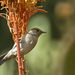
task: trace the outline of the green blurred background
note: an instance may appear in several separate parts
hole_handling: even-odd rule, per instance
[[[75,10],[74,8],[75,4],[75,0],[46,0],[46,2],[39,2],[38,1],[37,6],[42,5],[44,10],[48,11],[48,13],[38,13],[31,17],[28,24],[28,31],[32,28],[38,28],[42,29],[42,30],[47,32],[46,34],[42,34],[39,38],[38,42],[36,46],[31,52],[26,55],[25,54],[26,65],[26,69],[30,71],[29,72],[28,75],[75,75],[75,42],[74,38],[75,28],[75,13],[74,15]],[[12,47],[14,43],[12,39],[12,36],[8,28],[6,20],[4,18],[0,17],[0,55],[10,50]],[[5,63],[1,66],[0,67],[0,75],[18,75],[18,70],[17,63],[13,58]],[[2,12],[0,9],[0,13],[6,12],[3,8]]]

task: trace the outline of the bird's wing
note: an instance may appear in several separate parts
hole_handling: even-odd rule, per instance
[[[12,49],[4,56],[3,60],[7,60],[16,56],[17,55],[17,44],[15,43]],[[23,49],[23,43],[25,45],[25,37],[26,35],[23,35],[22,39],[19,41],[19,45],[20,45],[20,50],[22,50]],[[24,42],[24,43],[23,42]]]
[[[21,45],[24,41],[25,44],[25,38],[26,34],[25,33],[19,42],[20,46],[21,49]],[[17,46],[17,44],[15,43],[12,49],[16,48]]]
[[[26,35],[25,33],[19,42],[21,43],[25,42],[25,39]]]
[[[13,49],[18,46],[17,45],[17,44],[16,43],[14,44],[12,49]]]

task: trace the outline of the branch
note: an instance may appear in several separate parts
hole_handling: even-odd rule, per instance
[[[16,38],[17,48],[17,52],[18,62],[19,74],[20,75],[22,75],[22,68],[21,63],[20,52],[19,39],[17,38],[19,38],[17,25],[15,21],[15,14],[13,12],[13,16],[14,26]]]

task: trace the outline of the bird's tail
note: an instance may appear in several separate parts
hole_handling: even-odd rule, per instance
[[[7,61],[2,60],[7,53],[6,53],[0,56],[0,66],[5,62]]]

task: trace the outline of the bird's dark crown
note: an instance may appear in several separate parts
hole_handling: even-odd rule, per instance
[[[33,28],[30,30],[34,30],[43,31],[41,29],[37,28]]]

